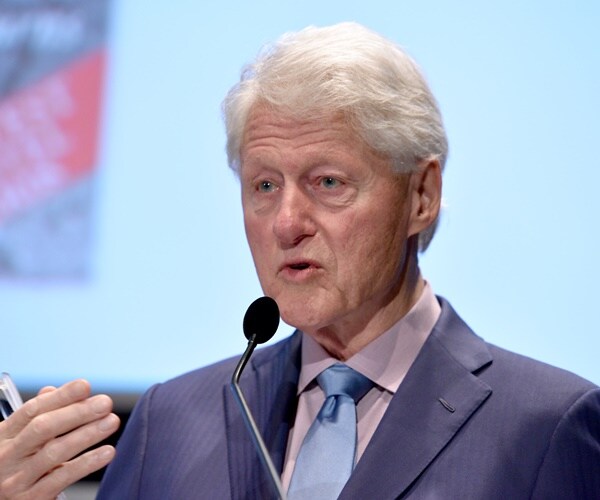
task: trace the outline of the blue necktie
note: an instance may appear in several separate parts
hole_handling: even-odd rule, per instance
[[[356,421],[356,402],[366,394],[373,385],[372,381],[343,364],[335,364],[321,373],[317,378],[318,383],[325,393],[326,399],[304,440],[298,456],[288,492],[288,500],[332,500],[338,498],[354,467],[355,461],[357,436]]]

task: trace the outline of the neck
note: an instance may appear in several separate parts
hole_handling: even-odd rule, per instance
[[[361,311],[360,317],[349,317],[340,322],[320,329],[315,332],[309,332],[313,337],[331,356],[343,361],[347,360],[385,332],[408,313],[421,296],[425,283],[419,271],[417,254],[416,250],[410,251],[402,267],[397,284],[387,295],[380,300],[374,302],[371,311]]]

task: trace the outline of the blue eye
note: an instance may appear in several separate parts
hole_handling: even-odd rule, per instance
[[[341,184],[339,180],[335,178],[331,177],[323,177],[321,180],[321,185],[327,189],[332,189],[337,187]]]
[[[261,181],[258,186],[258,191],[263,192],[271,192],[275,189],[275,185],[272,182],[268,181]]]

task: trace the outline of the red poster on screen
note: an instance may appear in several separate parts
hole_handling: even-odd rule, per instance
[[[62,2],[32,2],[6,1],[0,4],[0,278],[28,278],[45,279],[80,278],[88,275],[90,263],[94,185],[98,169],[102,101],[106,70],[107,1],[69,0]]]

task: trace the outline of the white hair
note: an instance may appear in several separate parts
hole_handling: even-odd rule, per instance
[[[223,103],[223,111],[227,133],[227,151],[229,166],[239,174],[241,144],[248,116],[253,106],[258,103],[266,104],[293,117],[317,118],[341,112],[355,132],[374,150],[390,158],[394,170],[399,173],[409,173],[424,161],[438,160],[443,170],[447,155],[448,143],[437,103],[415,61],[393,42],[356,23],[342,23],[324,28],[308,27],[298,32],[285,34],[275,43],[266,47],[258,54],[256,61],[243,69],[239,83],[230,90]],[[424,252],[433,236],[437,221],[419,234],[419,249]]]

